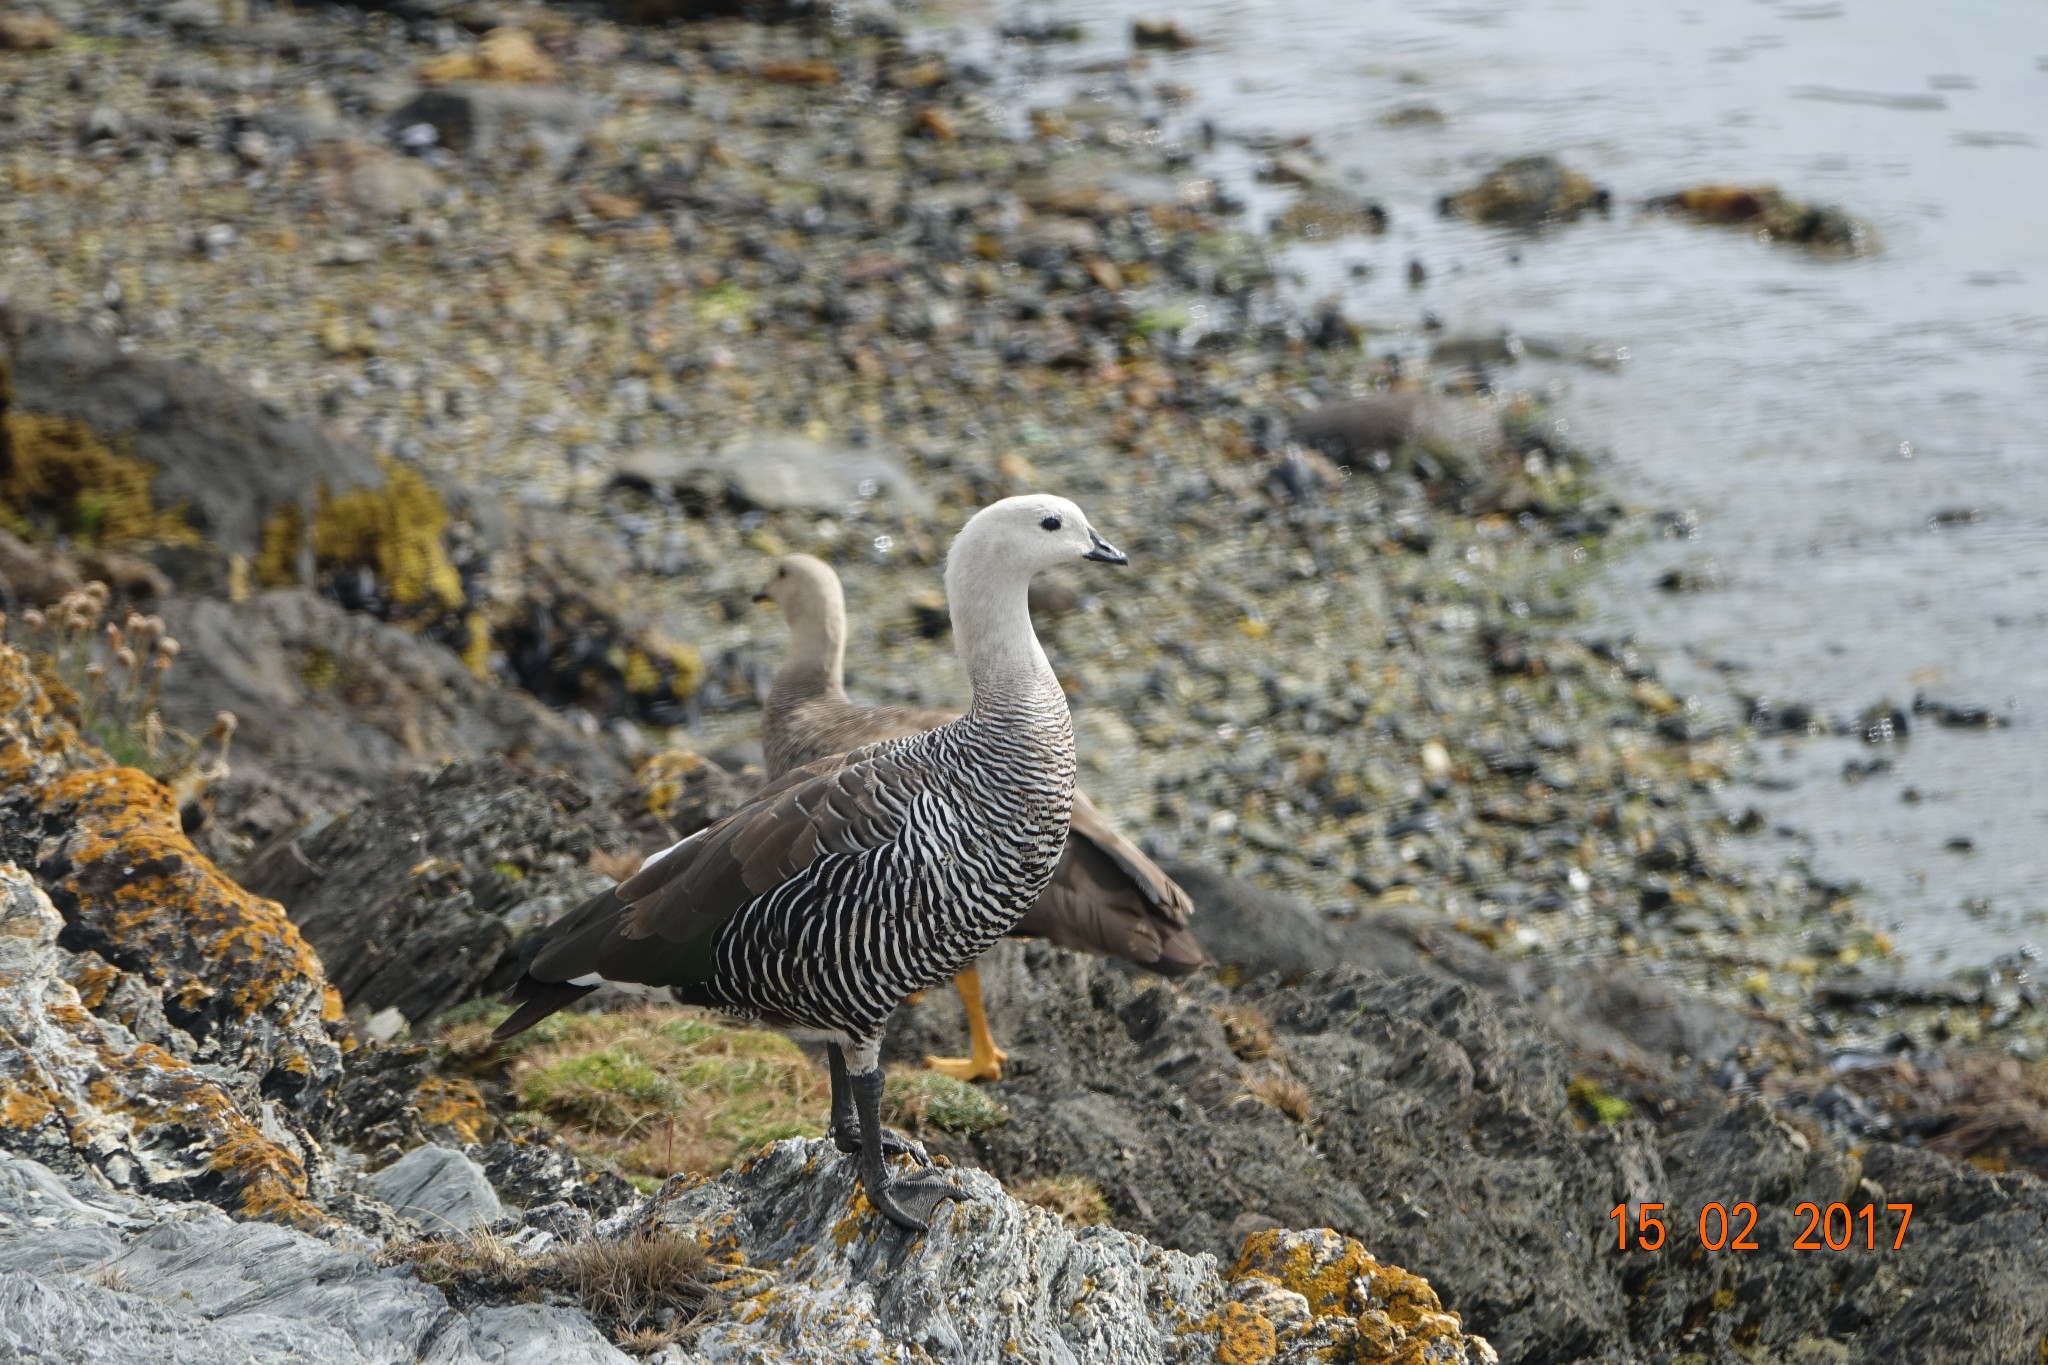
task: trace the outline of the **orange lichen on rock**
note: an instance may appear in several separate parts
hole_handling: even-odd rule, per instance
[[[1217,1335],[1216,1358],[1220,1365],[1265,1365],[1275,1357],[1278,1347],[1275,1325],[1263,1315],[1241,1303],[1228,1303],[1216,1314],[1215,1329]]]
[[[104,768],[62,775],[43,789],[39,806],[47,834],[39,851],[39,868],[72,924],[101,955],[163,989],[167,1012],[205,1047],[206,1058],[245,1067],[262,1076],[266,1092],[281,1078],[337,1070],[340,1054],[321,1018],[327,1000],[321,963],[279,905],[244,891],[190,846],[170,790],[134,768]],[[315,1061],[304,1056],[313,1038],[330,1054]]]
[[[0,1143],[63,1170],[93,1169],[116,1186],[178,1198],[204,1198],[243,1215],[313,1227],[329,1222],[311,1201],[305,1157],[243,1109],[228,1084],[93,1014],[64,975],[68,953],[57,944],[64,922],[40,887],[13,863],[0,863]]]
[[[1270,1230],[1251,1233],[1227,1279],[1239,1287],[1233,1307],[1270,1324],[1272,1315],[1256,1311],[1258,1301],[1281,1299],[1308,1310],[1307,1319],[1281,1323],[1274,1332],[1277,1345],[1307,1348],[1315,1358],[1348,1362],[1393,1362],[1397,1365],[1431,1365],[1436,1362],[1490,1362],[1496,1357],[1483,1339],[1465,1335],[1459,1315],[1445,1310],[1427,1281],[1402,1269],[1379,1263],[1361,1243],[1328,1229],[1305,1231]],[[1223,1358],[1225,1313],[1204,1327],[1219,1333],[1218,1359]],[[1238,1340],[1246,1339],[1240,1322]]]
[[[315,955],[278,905],[245,892],[190,845],[172,791],[135,769],[113,766],[54,704],[22,654],[0,645],[0,1143],[62,1169],[93,1169],[118,1186],[213,1202],[243,1215],[308,1225],[327,1221],[309,1199],[318,1148],[304,1133],[332,1104],[347,1025]]]
[[[430,1129],[442,1129],[465,1145],[487,1141],[496,1125],[478,1088],[469,1079],[429,1074],[416,1089],[414,1099],[421,1123]]]
[[[74,723],[61,714],[24,655],[0,643],[0,801],[11,802],[30,793],[37,786],[62,773],[102,765],[110,760],[81,735]]]

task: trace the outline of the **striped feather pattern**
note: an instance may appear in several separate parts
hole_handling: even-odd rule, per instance
[[[987,703],[951,726],[887,742],[847,756],[854,762],[869,752],[926,775],[905,804],[890,811],[899,816],[906,835],[863,853],[822,855],[805,872],[737,910],[719,934],[712,978],[690,992],[690,1001],[788,1026],[840,1032],[855,1040],[875,1036],[905,995],[947,981],[1010,931],[1050,880],[1065,843],[1075,775],[1071,721],[1057,683]],[[902,790],[883,785],[874,791],[877,802],[901,802]]]

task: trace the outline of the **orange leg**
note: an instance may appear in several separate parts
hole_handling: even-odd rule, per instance
[[[992,1081],[1001,1079],[1001,1065],[1009,1056],[995,1045],[984,1010],[978,967],[970,966],[955,977],[954,984],[965,1008],[971,1036],[971,1056],[964,1058],[925,1057],[926,1068],[962,1081]]]

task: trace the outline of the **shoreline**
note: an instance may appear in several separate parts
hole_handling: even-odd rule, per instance
[[[1135,571],[1047,623],[1047,640],[1072,690],[1088,788],[1162,854],[1205,861],[1296,896],[1333,918],[1414,903],[1506,957],[1591,965],[1622,960],[1796,1023],[1832,1053],[1857,1056],[1993,1041],[2040,1055],[2045,1027],[2010,972],[1968,992],[1884,975],[1885,939],[1853,915],[1843,888],[1787,867],[1750,867],[1710,803],[1751,762],[1736,731],[1691,737],[1684,706],[1624,647],[1574,639],[1599,538],[1559,535],[1559,520],[1598,497],[1571,451],[1539,473],[1509,441],[1470,438],[1502,410],[1482,398],[1435,394],[1467,478],[1282,473],[1273,424],[1323,403],[1384,395],[1385,374],[1349,332],[1323,333],[1273,285],[1266,245],[1218,213],[1197,152],[1148,142],[1141,102],[1049,112],[1032,140],[1007,138],[983,77],[890,39],[720,21],[678,30],[630,30],[532,11],[556,79],[491,87],[581,99],[574,133],[396,159],[360,149],[412,97],[437,51],[382,15],[354,34],[326,19],[268,16],[252,41],[193,41],[182,69],[136,38],[92,37],[88,89],[50,97],[43,122],[21,118],[7,152],[20,196],[15,307],[73,314],[143,354],[186,352],[288,407],[360,431],[383,453],[542,511],[601,553],[597,569],[708,665],[692,747],[714,751],[752,731],[749,691],[780,653],[779,626],[742,605],[775,553],[803,549],[836,561],[850,594],[852,684],[873,698],[945,704],[962,696],[947,642],[924,634],[944,529],[977,502],[1042,481],[1071,492],[1130,541]],[[877,457],[903,498],[801,494],[792,507],[741,510],[702,482],[700,452],[744,448],[749,431],[774,437],[742,459],[790,465],[799,486],[831,449]],[[62,83],[63,53],[16,57],[18,110]],[[63,110],[110,107],[121,131],[79,145]],[[418,167],[435,183],[396,213],[374,198]],[[1556,420],[1519,395],[1524,425]],[[308,80],[279,79],[296,50]],[[265,131],[263,147],[216,129]]]

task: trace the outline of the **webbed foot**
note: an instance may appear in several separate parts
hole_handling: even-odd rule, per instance
[[[875,1188],[866,1189],[869,1201],[894,1224],[909,1231],[928,1231],[931,1218],[941,1203],[951,1200],[967,1200],[974,1197],[935,1168],[929,1167],[916,1173],[893,1178]]]

